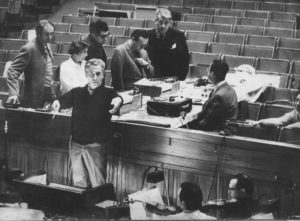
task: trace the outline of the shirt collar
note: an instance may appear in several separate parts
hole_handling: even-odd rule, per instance
[[[224,80],[220,82],[214,86],[214,91],[215,91],[227,81]]]

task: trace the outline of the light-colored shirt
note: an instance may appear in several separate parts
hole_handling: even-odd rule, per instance
[[[46,69],[44,80],[44,86],[47,87],[51,87],[53,82],[53,78],[52,61],[52,57],[51,50],[49,46],[50,45],[45,45],[45,50],[47,58],[46,60],[47,64]]]
[[[70,57],[69,59],[61,64],[60,71],[60,84],[61,82],[60,91],[61,95],[65,94],[67,92],[73,88],[78,87],[84,87],[88,82],[85,72],[84,68],[85,64],[84,60],[81,64],[74,62],[74,60]]]
[[[278,119],[280,123],[280,125],[287,126],[285,125],[293,124],[299,122],[300,122],[300,113],[295,109],[291,111],[278,118]]]
[[[196,210],[192,212],[182,212],[174,215],[164,216],[153,215],[152,219],[167,220],[216,220],[216,218],[211,216],[209,216],[203,213],[198,210]]]

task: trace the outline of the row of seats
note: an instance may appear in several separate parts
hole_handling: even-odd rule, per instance
[[[168,0],[112,0],[102,0],[97,2],[108,3],[115,3],[143,5],[149,5],[159,7],[166,6],[170,6],[170,5],[179,7],[188,8],[195,8],[199,7],[208,8],[236,9],[241,9],[262,10],[271,11],[290,12],[294,12],[299,13],[300,6],[299,1],[295,0],[287,2],[276,2],[254,1],[242,1],[234,0],[230,1],[230,0],[226,1],[222,0]]]
[[[235,24],[237,25],[227,24],[214,23],[190,22],[182,21],[174,22],[173,26],[176,28],[186,30],[208,31],[217,32],[245,34],[271,36],[285,37],[292,38],[300,38],[300,30],[296,30],[292,28],[283,28],[273,27],[277,24],[281,24],[277,26],[283,26],[281,22],[277,21],[257,20],[263,22],[260,26],[258,22],[256,26],[253,19],[251,25],[251,18],[247,23],[246,19],[242,19],[244,24],[245,25]],[[87,25],[92,20],[99,19],[99,17],[94,17],[86,16],[88,17],[70,16],[63,16],[62,23],[57,23],[57,30],[62,30],[64,31],[68,29],[72,32],[88,32],[88,27],[83,25]],[[153,20],[135,19],[122,18],[102,17],[101,19],[105,21],[110,26],[123,26],[141,28],[153,28],[155,25]],[[265,26],[266,23],[271,24],[271,26]],[[69,28],[68,24],[72,24]],[[220,23],[222,20],[220,18]]]
[[[285,12],[265,10],[266,11],[255,10],[255,7],[248,7],[247,4],[249,2],[240,2],[235,2],[237,7],[232,9],[226,8],[211,8],[195,7],[197,8],[189,7],[172,6],[168,5],[167,7],[173,12],[177,12],[181,14],[192,14],[213,15],[217,15],[232,16],[241,17],[256,18],[265,19],[284,20],[295,21],[296,17],[299,15],[299,11],[291,12]],[[78,15],[82,16],[87,15],[92,15],[98,11],[93,11],[99,9],[104,10],[108,9],[109,10],[120,10],[133,12],[142,8],[137,5],[128,4],[120,3],[122,4],[110,3],[97,3],[96,1],[94,9],[84,8],[78,8]],[[155,7],[151,9],[155,11]],[[135,14],[131,12],[131,16]],[[268,2],[267,4],[273,4]]]

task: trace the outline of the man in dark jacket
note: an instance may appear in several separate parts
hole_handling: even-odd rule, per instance
[[[223,129],[227,120],[236,119],[238,111],[237,96],[235,91],[225,80],[226,75],[229,69],[228,65],[226,62],[219,60],[214,60],[208,69],[208,76],[209,80],[213,83],[214,89],[209,98],[203,106],[201,113],[198,116],[196,123],[196,129],[207,130],[216,130]]]
[[[171,28],[171,14],[169,10],[164,8],[159,8],[161,9],[157,9],[156,14],[155,22],[156,28],[149,31],[149,38],[148,47],[146,47],[147,52],[148,50],[149,57],[155,70],[155,77],[160,77],[177,76],[179,80],[184,80],[187,74],[189,65],[189,55],[186,40],[184,33],[178,30]]]
[[[89,32],[90,32],[84,40],[89,46],[88,49],[88,53],[86,59],[87,60],[89,60],[95,58],[100,59],[106,63],[107,61],[107,57],[105,52],[103,46],[105,43],[108,36],[109,38],[109,29],[107,23],[99,19],[98,20],[92,21],[89,26]]]

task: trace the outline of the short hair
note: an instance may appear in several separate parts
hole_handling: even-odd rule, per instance
[[[87,61],[86,60],[85,67],[85,71],[90,69],[91,67],[100,66],[103,70],[104,72],[105,66],[105,62],[103,60],[94,58],[92,59],[91,59]]]
[[[142,37],[148,39],[149,37],[149,35],[147,31],[145,30],[140,29],[136,29],[132,32],[131,36],[131,40],[132,39],[136,41],[140,40],[139,39],[139,37]]]
[[[244,174],[237,174],[231,178],[232,179],[230,180],[237,179],[236,188],[238,190],[244,189],[248,196],[252,198],[252,197],[254,190],[254,184],[251,178],[248,176]]]
[[[94,34],[99,35],[101,31],[106,32],[109,30],[108,26],[106,22],[100,19],[99,19],[92,21],[89,26],[89,32]]]
[[[185,182],[181,184],[181,190],[179,194],[179,197],[180,201],[184,201],[187,210],[196,210],[201,209],[203,199],[202,192],[199,186],[193,183],[189,182]]]
[[[219,60],[215,59],[217,60],[213,60],[213,62],[210,67],[210,71],[214,73],[215,77],[218,81],[221,81],[225,80],[226,75],[229,70],[229,66],[228,65],[225,61]]]
[[[156,11],[156,15],[155,19],[158,19],[160,17],[167,19],[171,19],[172,17],[170,10],[166,8],[158,8]]]
[[[40,34],[44,31],[44,27],[49,24],[55,29],[54,25],[51,21],[45,20],[40,20],[39,23],[35,28],[36,34]]]
[[[87,48],[88,48],[88,44],[85,42],[81,40],[74,40],[76,41],[72,41],[72,43],[70,45],[68,52],[70,55],[75,54],[77,54],[81,52]]]

